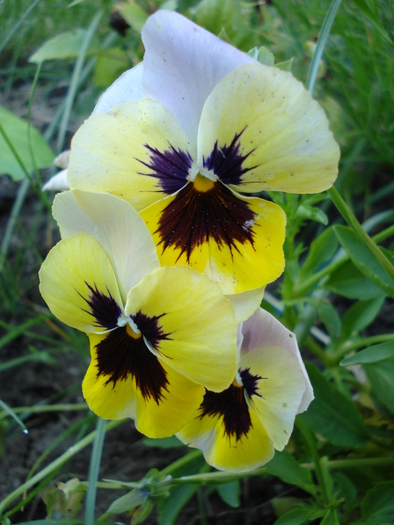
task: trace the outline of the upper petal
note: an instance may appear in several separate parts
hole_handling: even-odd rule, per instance
[[[297,365],[303,373],[305,384],[305,390],[299,407],[297,413],[300,413],[306,410],[313,399],[314,399],[313,390],[299,350],[295,334],[291,332],[273,316],[260,307],[248,320],[243,323],[242,327],[243,341],[241,350],[243,354],[250,352],[255,349],[267,346],[278,345],[287,349],[297,360]]]
[[[339,156],[339,148],[332,135],[324,111],[299,82],[290,73],[260,64],[247,64],[237,68],[227,75],[215,88],[204,105],[198,135],[198,162],[215,172],[223,182],[239,190],[252,193],[267,190],[276,190],[297,193],[316,193],[331,187],[337,176]]]
[[[142,87],[143,63],[140,63],[133,68],[125,72],[102,94],[95,107],[92,113],[98,113],[107,112],[111,110],[118,104],[129,102],[135,102],[145,97],[145,95]]]
[[[190,379],[214,391],[220,391],[227,387],[235,376],[238,358],[237,339],[237,327],[234,312],[229,302],[224,297],[218,285],[210,281],[207,277],[198,274],[186,266],[161,268],[142,280],[137,286],[130,290],[125,310],[127,315],[131,316],[144,335],[144,331],[139,325],[139,317],[154,319],[156,324],[154,340],[150,340],[149,333],[145,335],[156,354],[170,366]]]
[[[161,102],[178,119],[190,140],[196,143],[198,124],[205,101],[217,83],[233,69],[242,64],[256,62],[253,59],[177,13],[172,11],[159,10],[148,19],[142,31],[142,39],[146,50],[144,58],[143,89],[147,96],[152,96]]]
[[[115,275],[110,262],[102,247],[92,236],[81,233],[59,242],[50,252],[42,265],[39,273],[40,283],[40,291],[49,308],[55,316],[68,325],[88,333],[106,331],[116,327],[118,318],[122,315],[123,306]]]
[[[159,102],[147,99],[136,102],[126,103],[117,106],[109,112],[92,115],[79,129],[73,138],[68,173],[68,182],[71,189],[112,193],[128,201],[138,210],[142,209],[166,195],[174,192],[185,184],[189,168],[195,155],[195,148],[190,145],[184,132],[174,117]]]
[[[56,196],[53,205],[53,215],[59,226],[62,238],[64,238],[83,232],[95,237],[104,249],[111,263],[116,275],[124,302],[125,304],[128,291],[146,275],[160,267],[156,253],[156,249],[151,236],[142,219],[129,203],[113,195],[101,193],[86,192],[78,190],[74,190]]]

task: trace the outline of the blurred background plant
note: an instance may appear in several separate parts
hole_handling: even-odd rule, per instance
[[[178,523],[261,523],[386,524],[394,520],[394,401],[393,266],[394,120],[394,0],[278,0],[259,2],[232,0],[105,1],[88,0],[3,0],[0,4],[0,200],[1,253],[0,258],[0,375],[0,519],[5,523],[93,523],[119,520],[165,524]],[[244,476],[212,472],[197,450],[188,451],[174,439],[153,441],[140,437],[129,421],[104,423],[88,411],[79,388],[89,359],[87,338],[59,323],[48,311],[38,293],[37,270],[59,235],[49,212],[52,195],[41,193],[42,182],[54,173],[53,157],[69,147],[72,135],[91,112],[100,94],[123,72],[139,62],[144,54],[139,34],[147,17],[158,8],[175,9],[246,52],[256,47],[254,55],[266,63],[273,61],[313,88],[314,97],[323,105],[342,151],[340,172],[335,191],[316,196],[270,195],[288,214],[285,275],[267,291],[263,305],[296,333],[317,396],[307,413],[297,417],[296,427],[288,447],[263,468]],[[327,42],[323,37],[338,9]],[[376,243],[359,231],[359,222]],[[310,69],[313,56],[317,79]]]

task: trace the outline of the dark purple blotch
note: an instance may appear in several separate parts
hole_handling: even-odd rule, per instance
[[[203,167],[214,172],[217,177],[225,184],[240,185],[242,176],[249,171],[256,168],[258,166],[255,166],[248,168],[243,167],[243,162],[253,153],[254,148],[244,155],[241,151],[241,147],[240,138],[246,128],[246,126],[241,132],[236,134],[229,145],[219,146],[217,140],[211,153],[208,157],[203,157]]]
[[[96,320],[95,326],[104,328],[105,330],[111,330],[117,327],[118,320],[121,315],[121,309],[107,288],[108,296],[100,291],[99,291],[96,284],[92,286],[85,282],[90,291],[89,299],[84,298],[78,291],[78,293],[90,307],[90,311],[84,310],[86,312],[92,315]]]
[[[187,177],[192,164],[192,159],[189,152],[174,148],[170,143],[170,149],[162,152],[146,144],[144,146],[150,151],[150,158],[149,162],[144,162],[138,159],[137,160],[151,170],[151,173],[146,173],[140,172],[137,174],[157,178],[163,192],[167,194],[173,194],[184,186],[187,182]]]
[[[228,388],[222,392],[217,393],[207,390],[204,396],[203,402],[200,407],[200,420],[205,416],[218,416],[223,418],[224,433],[228,438],[235,437],[237,442],[245,435],[246,437],[252,425],[249,410],[245,397],[245,392],[250,398],[254,395],[261,397],[257,392],[258,386],[258,380],[263,378],[260,376],[250,374],[250,368],[238,371],[242,379],[243,386],[237,386],[233,384]]]

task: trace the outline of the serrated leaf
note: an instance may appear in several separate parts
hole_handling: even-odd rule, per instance
[[[34,168],[29,145],[28,124],[26,121],[19,118],[2,106],[0,106],[0,122],[5,132],[28,172],[32,172]],[[0,174],[7,174],[17,181],[25,178],[25,173],[2,134],[0,132]],[[31,145],[35,161],[37,168],[44,168],[52,164],[54,158],[54,154],[49,146],[37,129],[31,126]]]
[[[317,270],[325,263],[331,259],[335,253],[338,247],[338,241],[334,231],[330,226],[318,237],[312,241],[307,257],[300,271],[300,280],[308,276],[312,273]]]
[[[368,441],[369,436],[368,431],[362,418],[351,401],[339,392],[333,385],[329,384],[322,374],[315,365],[307,362],[307,370],[314,390],[315,398],[306,412],[297,416],[312,430],[319,434],[332,443],[341,446],[364,446]]]
[[[313,494],[316,492],[311,473],[307,470],[299,465],[297,461],[286,451],[279,452],[275,452],[273,459],[266,465],[266,471],[270,474],[278,477],[286,483],[297,486]]]
[[[341,361],[340,365],[346,367],[355,365],[373,363],[381,361],[386,359],[389,357],[394,356],[394,340],[383,343],[375,345],[360,351],[356,354],[346,358]]]
[[[377,259],[371,250],[357,235],[351,228],[341,225],[337,225],[333,227],[339,241],[347,253],[354,264],[360,271],[365,276],[392,298],[394,298],[394,281]]]
[[[367,522],[375,525],[382,524],[388,524],[393,522],[394,510],[394,481],[386,481],[377,484],[374,488],[368,491],[361,503],[361,508],[362,516]]]
[[[79,56],[80,50],[86,37],[87,30],[83,29],[75,29],[77,30],[62,33],[48,40],[29,58],[29,62],[39,64],[47,60],[75,58]]]
[[[367,301],[359,301],[351,306],[342,317],[342,324],[343,328],[342,335],[342,339],[346,339],[358,333],[367,327],[373,322],[380,312],[385,298],[383,297],[378,297]]]
[[[324,288],[349,299],[362,300],[366,300],[383,296],[385,292],[364,276],[355,266],[351,260],[346,262],[339,268],[329,275],[328,279],[324,284]]]
[[[228,505],[234,508],[240,507],[240,485],[239,480],[235,480],[230,482],[222,484],[216,486],[216,489],[220,496],[223,501]]]

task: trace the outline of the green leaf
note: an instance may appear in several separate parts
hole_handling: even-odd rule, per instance
[[[275,57],[274,56],[268,49],[264,47],[259,47],[261,48],[254,47],[247,53],[248,55],[256,60],[262,64],[269,66],[273,66],[275,61]]]
[[[365,0],[354,0],[354,2],[363,14],[380,33],[384,38],[392,44],[393,43],[390,37],[387,33],[377,17],[373,12],[368,5]]]
[[[166,498],[159,501],[157,507],[158,520],[157,518],[158,525],[171,525],[175,524],[179,513],[185,505],[199,488],[199,485],[195,484],[189,484],[187,485],[183,485],[171,487],[169,495]],[[175,477],[179,477],[185,475],[189,475],[207,472],[211,469],[205,462],[202,455],[192,461],[182,465],[170,473]]]
[[[316,492],[311,473],[307,470],[299,465],[297,461],[286,451],[279,452],[275,452],[274,458],[266,465],[266,469],[267,473],[278,477],[286,483],[299,487],[312,494]]]
[[[347,253],[354,264],[360,271],[365,276],[388,295],[394,299],[394,281],[387,271],[380,263],[373,252],[368,245],[364,243],[352,229],[345,226],[337,225],[333,227],[339,241]]]
[[[140,33],[149,15],[137,4],[125,3],[119,3],[117,7],[122,16],[131,27],[135,30]]]
[[[386,407],[394,414],[394,406],[393,402],[394,398],[394,356],[389,357],[389,358],[373,363],[363,365],[364,371],[371,386],[372,392],[382,404]]]
[[[342,324],[343,328],[342,335],[342,339],[348,339],[350,336],[355,335],[367,327],[373,322],[380,312],[385,298],[383,297],[379,297],[366,301],[359,301],[351,306],[342,317]]]
[[[321,525],[340,525],[336,509],[333,509],[329,508],[320,524]]]
[[[0,106],[0,121],[6,135],[19,156],[25,167],[28,172],[32,172],[34,168],[29,145],[28,124],[26,121],[19,118],[2,106]],[[25,173],[17,159],[1,133],[0,134],[0,174],[7,174],[17,181],[25,178]],[[37,168],[43,168],[52,164],[54,158],[54,154],[51,149],[38,130],[31,126],[30,131],[32,149]]]
[[[338,338],[340,334],[341,328],[341,321],[338,313],[334,306],[330,302],[323,300],[317,300],[314,304],[317,309],[319,318],[326,328],[329,334],[333,338]]]
[[[362,418],[351,401],[339,392],[333,385],[329,384],[322,374],[314,364],[306,363],[309,376],[313,386],[315,397],[308,409],[308,411],[298,416],[311,430],[319,434],[332,443],[341,446],[362,446],[366,444],[369,436],[367,428]]]
[[[334,231],[330,226],[318,237],[311,242],[308,254],[302,267],[299,274],[302,280],[320,268],[325,263],[331,259],[335,253],[338,247],[338,241]]]
[[[125,51],[119,47],[114,47],[106,54],[99,56],[95,64],[94,77],[94,85],[106,88],[114,82],[125,70],[129,68],[130,64],[128,57]]]
[[[381,361],[386,359],[389,357],[394,356],[394,340],[372,346],[360,351],[356,354],[346,358],[341,361],[340,365],[346,367],[355,365],[373,363]]]
[[[362,516],[366,522],[372,525],[385,524],[393,523],[394,509],[394,481],[386,481],[377,484],[374,488],[368,491],[361,503],[361,508]]]
[[[384,295],[384,291],[369,280],[357,269],[353,263],[349,260],[331,274],[328,279],[324,284],[324,288],[349,299],[362,300],[367,300],[377,297],[381,297]]]
[[[295,216],[297,218],[301,218],[315,221],[324,225],[328,225],[328,217],[321,209],[311,205],[301,204],[297,209]]]
[[[323,515],[323,511],[317,510],[316,507],[308,505],[302,505],[288,512],[275,521],[273,525],[302,525],[307,523]]]
[[[238,479],[233,481],[216,486],[216,489],[220,496],[223,501],[228,505],[234,508],[240,507],[240,484]]]
[[[87,30],[83,29],[77,29],[72,32],[65,32],[60,34],[55,37],[48,40],[29,58],[29,62],[39,64],[47,60],[60,59],[66,59],[78,57],[85,38]]]
[[[291,72],[293,63],[294,62],[294,58],[292,58],[286,61],[279,62],[275,64],[275,67],[284,71]]]
[[[107,511],[108,513],[115,514],[119,514],[124,512],[128,512],[133,509],[137,507],[141,506],[148,500],[151,493],[150,489],[146,487],[134,489],[128,493],[115,500],[110,506]]]
[[[333,472],[332,475],[336,484],[340,491],[340,495],[344,498],[344,503],[347,508],[352,509],[356,502],[357,498],[357,489],[352,482],[349,477],[342,473],[338,472]]]

